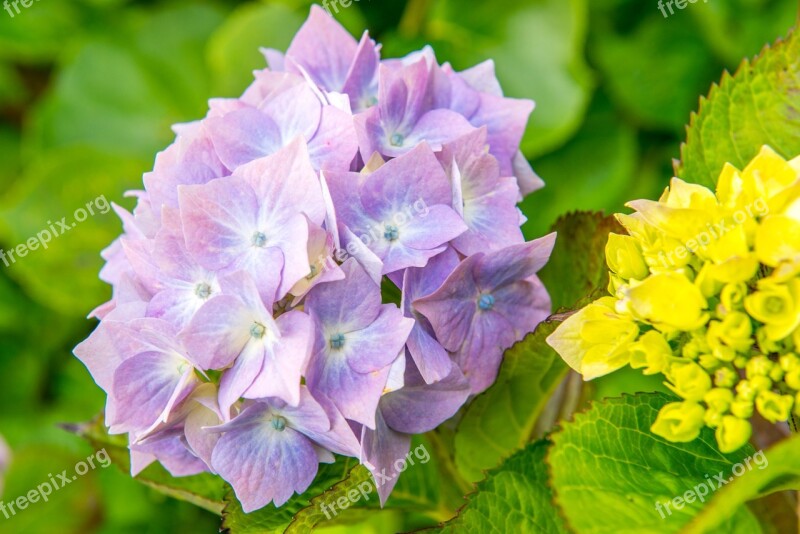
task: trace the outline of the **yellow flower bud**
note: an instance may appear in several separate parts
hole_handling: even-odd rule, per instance
[[[744,307],[744,299],[747,294],[747,286],[743,283],[738,283],[736,284],[727,284],[722,290],[720,296],[721,303],[727,313],[738,310],[742,310]]]
[[[784,376],[784,381],[787,386],[792,389],[796,391],[800,391],[800,368],[795,368],[790,371]]]
[[[720,325],[720,338],[726,345],[737,351],[742,352],[749,350],[753,343],[752,335],[753,331],[751,321],[749,316],[740,312],[730,312],[723,320]]]
[[[630,346],[630,366],[636,369],[645,368],[643,373],[647,375],[661,373],[666,369],[671,360],[675,360],[673,353],[671,348],[661,333],[651,330],[642,335],[637,341]]]
[[[772,361],[767,357],[763,355],[758,355],[749,360],[746,366],[747,377],[750,379],[757,376],[768,376],[774,365]]]
[[[707,409],[704,418],[704,424],[710,428],[717,428],[722,420],[723,414],[717,411],[711,409]]]
[[[673,363],[668,370],[667,375],[672,384],[666,383],[667,387],[686,400],[693,401],[700,401],[711,388],[711,379],[707,371],[695,362],[690,362],[686,363]]]
[[[767,390],[765,391],[760,391],[755,401],[756,407],[761,415],[767,420],[774,423],[788,420],[794,401],[793,396],[787,395],[781,395],[771,391]]]
[[[752,384],[750,380],[741,380],[736,386],[737,396],[742,399],[749,401],[753,400],[758,392]]]
[[[722,367],[722,368],[715,370],[714,381],[715,386],[722,388],[730,388],[734,386],[739,379],[739,375],[732,369],[728,367]]]
[[[800,252],[800,221],[785,215],[771,215],[762,220],[756,232],[755,239],[755,252],[760,262],[771,267],[775,267],[783,261],[794,259]]]
[[[714,388],[707,392],[703,399],[709,409],[722,413],[724,413],[728,411],[732,402],[734,401],[734,397],[733,393],[730,389],[718,388]]]
[[[638,336],[638,326],[630,319],[616,313],[614,309],[614,298],[604,297],[588,305],[565,320],[547,339],[548,344],[563,358],[568,365],[581,374],[587,380],[608,374],[628,364],[630,359],[629,346]]]
[[[727,415],[723,417],[721,422],[717,428],[715,434],[716,439],[721,452],[726,453],[732,453],[745,445],[748,441],[752,433],[752,429],[751,424],[747,421],[734,416]]]
[[[750,316],[760,322],[765,324],[764,330],[768,339],[775,341],[783,339],[791,334],[800,323],[800,310],[798,304],[800,300],[800,280],[795,279],[790,281],[785,285],[771,283],[766,280],[761,281],[758,291],[745,298],[745,307]]]
[[[753,412],[753,400],[747,400],[737,395],[734,401],[730,407],[730,412],[735,416],[741,418],[746,419],[751,417]]]
[[[667,404],[660,410],[656,420],[651,427],[651,431],[655,434],[673,442],[688,442],[697,438],[704,423],[705,410],[699,403],[686,401]]]
[[[757,392],[766,391],[772,388],[772,382],[770,378],[766,376],[755,376],[751,378],[748,378],[751,388]]]
[[[650,274],[644,259],[641,248],[636,239],[630,236],[620,235],[611,233],[608,240],[605,250],[607,262],[609,269],[625,280],[633,279],[642,280]]]
[[[770,379],[774,382],[778,382],[784,379],[785,374],[782,368],[778,365],[774,364],[771,369],[768,375]]]
[[[779,363],[782,369],[786,372],[793,370],[800,367],[800,359],[793,353],[787,353],[779,356]]]
[[[685,276],[671,273],[664,273],[650,276],[641,283],[630,288],[627,292],[625,302],[635,317],[651,324],[662,330],[676,330],[689,331],[700,328],[708,321],[709,315],[703,311],[707,308],[707,302],[698,288],[689,281]]]

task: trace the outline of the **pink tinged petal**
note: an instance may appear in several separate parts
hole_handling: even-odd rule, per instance
[[[400,227],[400,241],[406,246],[419,250],[429,250],[440,246],[456,238],[468,229],[462,218],[451,208],[445,205],[434,205],[428,207],[426,213],[410,219],[408,223]],[[432,231],[435,227],[436,231]]]
[[[283,144],[279,126],[267,115],[255,108],[243,108],[231,112],[221,117],[208,119],[208,125],[215,148],[225,166],[231,169],[235,169],[242,165],[259,158],[277,152]]]
[[[355,115],[353,119],[361,156],[364,161],[368,161],[374,153],[381,151],[382,141],[386,136],[381,120],[380,111],[378,107],[373,107]]]
[[[179,188],[179,202],[187,249],[198,262],[206,268],[215,271],[223,269],[234,263],[253,248],[252,237],[257,228],[258,200],[253,190],[237,178],[222,178],[201,186],[183,186]]]
[[[470,385],[456,365],[451,365],[450,371],[442,380],[429,385],[421,381],[414,384],[407,384],[404,388],[387,394],[381,399],[380,410],[388,426],[396,431],[409,434],[415,434],[424,433],[432,430],[455,415],[471,394]]]
[[[320,397],[322,400],[318,403],[324,410],[327,415],[329,429],[323,430],[319,427],[313,428],[308,425],[300,426],[300,422],[309,420],[309,417],[293,417],[293,424],[316,443],[336,454],[354,457],[359,457],[361,445],[357,436],[342,414],[331,401]],[[303,388],[304,394],[309,390]],[[301,406],[306,403],[302,401]]]
[[[351,115],[332,106],[325,106],[322,110],[320,124],[316,133],[308,142],[309,155],[314,168],[346,171],[350,168],[352,161],[356,157],[359,147],[354,124]]]
[[[219,407],[225,419],[229,417],[231,407],[237,402],[252,385],[263,369],[265,358],[265,348],[262,342],[251,340],[247,344],[231,368],[224,372],[220,381],[219,398]]]
[[[210,427],[220,424],[220,418],[215,412],[199,403],[195,403],[185,420],[184,427],[185,438],[188,446],[195,455],[206,463],[207,467],[211,470],[211,460],[213,451],[219,439],[219,434],[210,432],[204,427]]]
[[[512,324],[504,317],[496,312],[477,313],[473,324],[462,346],[455,356],[456,361],[470,384],[473,395],[485,390],[494,383],[502,360],[504,350],[515,343],[515,335]]]
[[[425,113],[406,136],[404,146],[411,147],[426,141],[435,152],[441,150],[444,144],[453,140],[474,130],[475,127],[460,114],[451,110],[437,109]],[[386,154],[393,157],[401,155],[408,149],[396,148],[389,143],[383,147]]]
[[[352,109],[358,112],[377,104],[377,77],[380,55],[375,42],[369,38],[368,32],[364,32],[360,41],[353,61],[342,89],[343,93],[350,95]]]
[[[269,67],[269,69],[275,72],[280,72],[285,70],[284,61],[284,53],[280,51],[274,49],[264,48],[259,49],[265,58]]]
[[[192,364],[177,354],[146,352],[130,358],[121,364],[115,373],[112,394],[116,405],[115,416],[109,423],[115,432],[145,431],[159,422],[165,421],[174,406],[189,395],[199,382],[195,375]]]
[[[152,464],[157,461],[156,455],[136,450],[130,450],[131,470],[131,476],[134,477],[138,476],[141,472]]]
[[[405,458],[409,454],[411,442],[411,436],[397,432],[388,427],[379,411],[377,418],[375,430],[365,427],[362,431],[362,452],[361,461],[369,469],[373,476],[382,506],[384,505],[395,486],[401,474],[406,468]]]
[[[366,245],[362,239],[357,236],[346,226],[342,226],[342,245],[344,250],[357,261],[360,266],[367,272],[372,280],[379,286],[384,270],[384,265],[380,258]]]
[[[413,308],[426,317],[431,323],[439,341],[446,350],[453,352],[459,348],[468,334],[476,308],[475,302],[479,294],[479,290],[474,277],[473,271],[485,255],[480,253],[465,259],[460,263],[439,289],[432,294],[412,302]]]
[[[532,169],[527,159],[522,152],[517,151],[512,162],[512,168],[513,176],[515,176],[522,196],[525,196],[544,187],[545,183]]]
[[[311,9],[310,17],[298,32],[287,51],[286,55],[302,66],[311,76],[317,84],[328,91],[341,91],[344,86],[347,75],[357,51],[357,44],[354,38],[327,13],[321,8],[315,5]]]
[[[146,239],[133,239],[125,235],[120,238],[120,243],[130,266],[136,274],[137,279],[150,294],[154,294],[162,288],[159,279],[159,271],[158,266],[153,255],[153,241]]]
[[[502,89],[495,73],[495,66],[493,60],[488,60],[458,73],[471,87],[481,92],[490,94],[501,97],[503,96]]]
[[[147,316],[162,319],[180,328],[187,326],[196,312],[200,309],[204,302],[202,299],[198,298],[196,287],[189,286],[183,289],[167,289],[156,294],[148,304],[147,309]]]
[[[415,323],[413,319],[403,317],[402,313],[396,306],[387,304],[382,306],[381,312],[374,322],[364,329],[345,333],[343,351],[346,355],[347,362],[354,371],[363,374],[374,372],[392,364],[396,360],[404,345]],[[334,349],[332,358],[339,357]]]
[[[291,311],[280,316],[276,322],[281,335],[280,339],[273,343],[266,343],[263,367],[248,389],[242,394],[246,398],[256,399],[271,397],[278,397],[292,406],[296,406],[300,401],[300,388],[301,378],[304,373],[310,357],[314,332],[312,319],[304,313],[296,311]]]
[[[448,375],[452,367],[452,361],[449,355],[444,349],[432,336],[427,329],[417,322],[414,327],[407,341],[408,351],[426,382],[431,383],[440,381]]]
[[[192,453],[185,445],[183,431],[179,426],[159,433],[150,438],[145,442],[131,445],[132,454],[137,453],[144,453],[144,457],[135,463],[132,460],[132,469],[139,468],[153,456],[175,477],[190,476],[208,471],[206,464]]]
[[[339,329],[343,332],[358,330],[371,324],[378,316],[382,308],[380,288],[370,277],[368,273],[353,259],[349,259],[341,267],[347,277],[343,280],[317,286],[307,296],[305,308],[324,328]]]
[[[513,245],[524,243],[524,237],[520,229],[519,214],[515,204],[519,195],[519,191],[513,178],[503,178],[491,181],[496,185],[493,190],[479,197],[469,199],[464,208],[464,219],[469,229],[454,240],[453,245],[458,251],[467,256],[482,251],[494,251]]]
[[[260,222],[272,221],[277,222],[285,220],[299,213],[303,213],[316,225],[322,225],[326,214],[319,178],[311,164],[307,144],[302,138],[295,138],[292,142],[275,154],[254,161],[236,170],[234,176],[239,177],[251,186],[260,207]]]
[[[212,298],[197,311],[189,325],[179,336],[192,359],[203,369],[222,369],[232,364],[248,342],[251,336],[249,329],[254,321],[254,315],[238,297],[227,295],[221,295]]]
[[[547,262],[555,244],[556,234],[552,233],[531,242],[518,245],[513,245],[487,255],[475,268],[475,281],[480,288],[486,291],[532,276],[540,270]]]
[[[470,123],[477,127],[488,126],[488,141],[491,148],[491,152],[500,162],[502,175],[506,176],[513,175],[513,162],[519,149],[529,116],[534,108],[534,102],[530,100],[522,100],[505,98],[487,94],[482,94],[481,99],[481,105],[477,113],[470,118]]]
[[[319,128],[321,119],[322,103],[317,90],[301,76],[286,73],[280,74],[271,73],[267,76],[277,76],[285,79],[280,90],[273,91],[258,107],[277,124],[280,129],[283,146],[299,136],[306,140],[310,139]],[[287,65],[295,62],[288,60]]]
[[[342,353],[330,353],[326,350],[322,350],[313,357],[308,369],[306,378],[309,388],[314,395],[319,395],[329,398],[339,410],[345,418],[361,423],[371,428],[375,427],[375,415],[380,397],[388,380],[389,367],[367,374],[362,374],[353,370]]]
[[[336,215],[336,211],[329,187],[324,172],[320,172],[320,184],[323,197],[323,201],[325,208],[325,213],[324,226],[327,231],[332,237],[334,250],[338,250],[340,247],[340,242],[338,232],[338,225]]]
[[[265,417],[260,420],[255,420],[227,432],[221,437],[212,454],[212,465],[217,473],[234,487],[236,494],[246,513],[259,509],[271,502],[280,507],[295,493],[301,493],[308,488],[316,475],[318,467],[318,456],[310,440],[289,426],[279,430]],[[254,406],[249,410],[260,410],[266,415],[265,409]]]

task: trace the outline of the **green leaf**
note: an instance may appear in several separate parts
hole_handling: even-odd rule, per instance
[[[795,435],[765,451],[759,451],[745,463],[744,473],[732,484],[727,485],[714,495],[700,514],[695,517],[684,530],[684,534],[698,534],[719,532],[727,517],[731,516],[747,502],[783,490],[800,490],[800,435]]]
[[[676,15],[666,23],[654,6],[651,14],[629,34],[618,34],[608,30],[604,32],[602,39],[597,39],[591,51],[604,75],[611,96],[615,103],[645,127],[680,132],[684,125],[686,118],[697,102],[697,95],[706,90],[711,82],[708,72],[718,72],[722,66],[709,52],[691,18]]]
[[[468,502],[456,517],[434,531],[442,533],[462,533],[509,532],[545,534],[559,534],[569,532],[553,503],[552,494],[547,481],[548,475],[544,459],[550,442],[545,440],[541,440],[526,447],[509,458],[500,466],[488,472],[485,480],[478,484],[475,492],[467,497]]]
[[[552,392],[569,369],[561,358],[546,344],[545,339],[556,327],[555,323],[547,322],[539,325],[534,333],[530,334],[522,341],[506,351],[497,381],[485,392],[476,398],[467,408],[455,434],[455,461],[460,473],[468,480],[477,481],[483,478],[483,471],[497,465],[506,457],[529,442],[538,417]]]
[[[0,241],[7,254],[8,268],[2,259],[0,263],[10,277],[19,282],[28,294],[43,305],[71,316],[86,316],[91,309],[109,298],[111,290],[97,277],[103,262],[99,253],[119,234],[121,226],[109,203],[122,201],[122,192],[135,186],[144,164],[139,161],[110,156],[94,150],[73,149],[54,152],[29,168],[0,204]],[[90,215],[86,205],[91,205],[95,215]],[[58,224],[63,216],[66,229]]]
[[[612,216],[606,217],[598,213],[575,212],[559,218],[550,230],[558,233],[555,248],[548,263],[539,274],[548,291],[553,302],[553,309],[568,308],[576,308],[579,301],[587,297],[598,289],[605,290],[608,283],[608,272],[605,259],[605,249],[609,233],[624,233],[623,229]]]
[[[253,70],[267,68],[266,60],[258,49],[261,47],[285,50],[300,27],[304,19],[289,8],[280,4],[263,5],[254,3],[240,6],[211,37],[207,51],[207,60],[212,72],[216,93],[237,97],[253,80]]]
[[[45,63],[53,60],[62,52],[69,41],[81,33],[81,9],[73,2],[35,2],[29,9],[19,5],[19,13],[11,6],[13,17],[4,8],[0,1],[0,57],[26,63]]]
[[[190,503],[221,516],[225,505],[224,499],[228,487],[218,476],[206,473],[185,477],[174,477],[157,461],[138,474],[134,479],[149,487],[154,489],[165,495]],[[101,415],[92,421],[75,425],[63,425],[66,429],[86,439],[98,450],[104,449],[114,464],[128,474],[130,470],[130,455],[125,436],[109,435]]]
[[[787,158],[800,154],[800,46],[800,38],[795,31],[786,41],[779,41],[770,48],[766,48],[753,62],[745,60],[733,76],[725,73],[719,85],[714,85],[707,98],[701,98],[699,112],[692,114],[686,140],[681,149],[682,160],[676,163],[676,174],[687,181],[713,187],[726,161],[742,169],[757,153],[765,143]]]
[[[575,416],[574,421],[563,425],[563,429],[552,436],[553,445],[548,455],[556,501],[575,532],[610,533],[659,533],[676,532],[701,510],[703,505],[696,497],[674,509],[674,498],[685,496],[689,492],[714,494],[708,483],[717,484],[715,477],[733,478],[732,467],[755,452],[749,445],[731,454],[722,454],[717,448],[713,430],[705,427],[697,439],[688,443],[673,443],[653,434],[649,430],[660,408],[675,397],[658,393],[622,397],[595,403],[589,411]],[[762,532],[755,518],[747,509],[740,509],[727,516],[720,532],[745,533]],[[656,502],[661,504],[662,512],[657,511]]]
[[[299,511],[316,505],[312,504],[312,499],[331,490],[327,498],[335,499],[344,494],[338,492],[353,488],[350,484],[367,479],[369,473],[363,466],[352,467],[357,463],[351,458],[340,457],[334,464],[321,464],[317,476],[309,488],[301,495],[295,495],[279,508],[271,503],[265,507],[249,514],[245,513],[232,490],[225,497],[226,506],[223,511],[223,529],[227,529],[232,534],[254,534],[283,533],[292,522],[293,518]],[[319,517],[308,511],[303,521],[313,521]],[[353,472],[351,480],[347,474]],[[337,484],[344,479],[343,483]]]

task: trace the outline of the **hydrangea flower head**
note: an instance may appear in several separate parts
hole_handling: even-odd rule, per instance
[[[397,60],[380,60],[380,48],[366,33],[358,42],[317,6],[285,54],[265,49],[268,65],[238,99],[212,99],[205,119],[175,127],[176,141],[157,157],[153,171],[146,174],[133,213],[115,205],[125,233],[102,253],[107,262],[100,277],[113,286],[113,298],[91,313],[101,324],[74,352],[108,395],[105,417],[112,433],[128,435],[134,475],[157,460],[176,477],[212,471],[229,483],[246,511],[281,504],[310,487],[320,464],[337,461],[335,455],[357,457],[378,478],[408,451],[412,434],[428,432],[456,414],[470,396],[492,385],[505,351],[549,314],[549,296],[535,275],[552,250],[553,236],[526,244],[519,229],[522,218],[516,204],[523,194],[541,185],[518,150],[532,102],[503,98],[490,63],[459,74],[438,62],[430,49]],[[393,284],[401,296],[399,306],[382,294],[381,284]],[[383,503],[395,484],[378,484]]]
[[[675,178],[658,201],[638,200],[628,204],[636,213],[616,216],[629,235],[610,235],[606,250],[610,279],[609,294],[568,317],[547,340],[571,367],[590,380],[629,365],[648,374],[663,373],[668,387],[683,400],[663,406],[651,431],[674,442],[695,440],[704,425],[714,429],[721,452],[735,451],[749,440],[752,430],[749,419],[755,412],[770,422],[786,421],[793,413],[800,415],[800,251],[800,158],[786,161],[767,146],[742,170],[726,164],[719,178],[716,191]]]

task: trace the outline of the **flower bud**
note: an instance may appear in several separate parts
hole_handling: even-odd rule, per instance
[[[730,412],[737,417],[746,419],[751,417],[753,412],[753,401],[745,399],[739,395],[737,395],[733,403],[731,403]]]
[[[715,434],[716,439],[721,452],[726,453],[730,453],[735,451],[744,446],[748,441],[752,433],[752,428],[749,421],[733,416],[727,415],[722,417],[722,421],[717,428]]]
[[[727,412],[731,404],[734,400],[733,392],[729,389],[715,388],[709,391],[704,397],[703,399],[709,409],[722,413]]]
[[[793,396],[787,395],[781,395],[771,391],[768,390],[759,392],[755,402],[756,407],[761,415],[767,420],[774,423],[788,420],[794,401]]]
[[[714,385],[720,388],[730,388],[734,386],[739,379],[739,374],[729,367],[723,367],[716,370],[714,376]]]
[[[776,284],[763,279],[759,285],[759,290],[745,298],[745,307],[750,316],[760,322],[765,324],[764,328],[767,339],[777,341],[789,336],[800,323],[800,311],[797,306],[798,288],[800,284],[800,280],[794,279],[785,285]]]
[[[750,380],[741,380],[736,386],[737,395],[738,397],[748,401],[752,401],[755,397],[758,392],[753,386]]]
[[[722,305],[727,313],[743,309],[744,305],[744,299],[747,294],[747,289],[746,285],[742,283],[736,284],[727,284],[722,290],[720,296],[721,305]]]
[[[655,434],[673,442],[688,442],[697,438],[704,423],[705,410],[699,403],[686,401],[667,404],[660,411],[650,430]]]
[[[725,344],[730,347],[739,352],[744,352],[750,349],[753,343],[752,335],[753,331],[750,317],[743,313],[739,312],[731,312],[725,317],[720,325],[720,337]]]
[[[781,368],[786,372],[788,372],[792,370],[800,367],[800,359],[793,353],[787,353],[779,356],[779,363]]]
[[[607,262],[609,269],[623,279],[628,280],[632,279],[639,280],[645,279],[650,273],[643,256],[641,248],[636,239],[630,236],[622,235],[611,233],[605,249]]]
[[[686,363],[673,363],[667,373],[667,375],[672,384],[667,383],[668,387],[677,394],[686,400],[693,401],[700,401],[711,388],[711,379],[708,373],[701,366],[694,362]]]
[[[763,355],[759,355],[750,359],[746,365],[746,371],[748,379],[757,376],[768,376],[774,365],[772,361],[767,357]]]
[[[772,388],[772,381],[768,377],[764,376],[756,376],[748,379],[751,386],[756,392],[767,391]]]
[[[800,368],[795,368],[790,371],[784,376],[784,381],[787,386],[792,389],[796,391],[800,391]]]
[[[778,382],[783,379],[785,374],[783,370],[779,365],[775,364],[770,371],[768,377],[774,382]]]
[[[655,330],[651,330],[642,335],[636,342],[630,345],[631,360],[630,364],[634,369],[644,368],[644,374],[650,375],[664,372],[671,360],[678,360],[673,355],[672,349],[664,338],[662,334]]]

